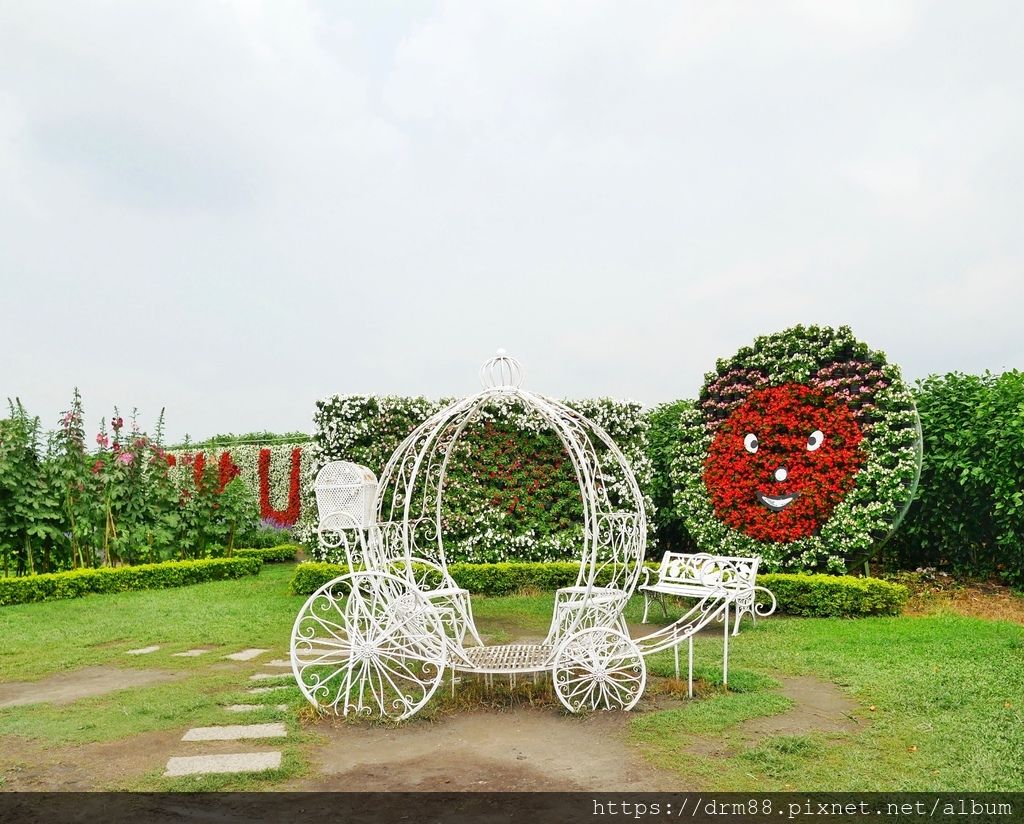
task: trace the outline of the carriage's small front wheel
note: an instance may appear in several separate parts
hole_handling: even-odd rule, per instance
[[[554,688],[561,703],[571,712],[604,709],[630,710],[635,706],[644,690],[646,682],[646,666],[639,648],[628,636],[614,628],[592,627],[570,635],[565,639],[555,656],[553,675]]]

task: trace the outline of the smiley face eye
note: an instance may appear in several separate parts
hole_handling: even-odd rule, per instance
[[[757,452],[759,443],[757,436],[752,433],[748,433],[744,439],[744,447],[748,452],[752,454]]]
[[[824,440],[824,436],[822,430],[814,430],[808,438],[806,447],[808,451],[815,451],[821,446]]]

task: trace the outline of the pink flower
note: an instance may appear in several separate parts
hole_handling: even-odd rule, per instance
[[[121,464],[127,465],[131,464],[133,460],[133,455],[129,452],[122,452],[118,455],[117,459]]]
[[[96,474],[102,470],[103,466],[103,460],[96,460],[92,467],[92,473]]]
[[[122,417],[117,417],[111,420],[111,424],[115,431],[119,430],[124,426],[124,422]]]
[[[101,433],[96,436],[96,441],[101,447],[106,448],[109,446],[109,438]]]
[[[65,414],[63,420],[64,424],[70,424],[74,421],[74,416],[73,412],[69,412]]]

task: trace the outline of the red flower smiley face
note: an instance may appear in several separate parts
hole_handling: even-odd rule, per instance
[[[866,457],[860,447],[863,435],[853,414],[845,404],[804,385],[790,384],[752,391],[743,403],[718,427],[704,465],[703,478],[717,516],[728,525],[759,541],[790,542],[815,533],[850,489]]]

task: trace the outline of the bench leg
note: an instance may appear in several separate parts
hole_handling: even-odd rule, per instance
[[[732,634],[734,636],[738,635],[740,627],[741,620],[744,612],[741,608],[737,607],[736,609],[735,622],[735,626]]]
[[[727,602],[725,606],[724,621],[724,638],[723,661],[723,687],[727,688],[728,684],[728,660],[729,644],[730,628],[729,603]]]
[[[649,599],[647,592],[644,592],[644,608],[643,615],[641,623],[645,624],[648,623]]]
[[[688,639],[688,698],[693,698],[693,673],[694,651],[694,644],[692,634]]]
[[[663,611],[664,618],[667,620],[669,616],[668,617],[667,607],[665,601],[665,597],[666,597],[664,593],[659,593],[659,602]]]

